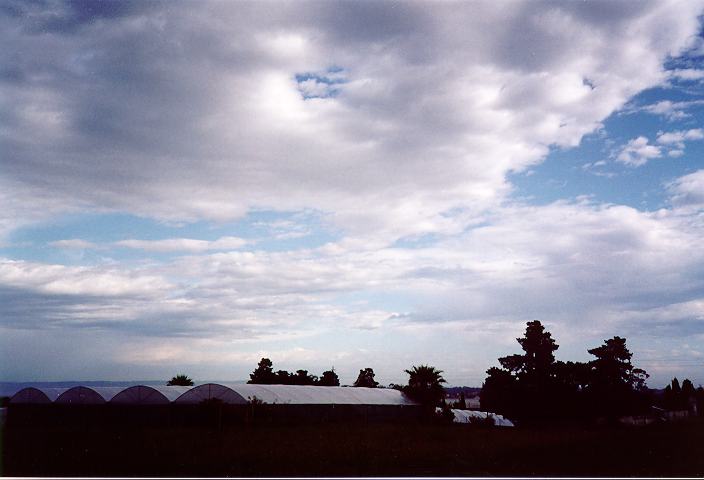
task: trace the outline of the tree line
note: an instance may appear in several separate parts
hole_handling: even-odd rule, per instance
[[[501,368],[493,367],[489,369],[480,396],[482,408],[522,421],[601,416],[612,417],[628,414],[646,413],[651,403],[645,383],[648,375],[644,370],[636,367],[631,362],[632,354],[626,346],[626,339],[618,336],[605,340],[602,345],[588,350],[595,358],[589,362],[557,361],[553,353],[560,347],[539,321],[528,322],[524,336],[516,339],[524,352],[499,358]]]
[[[523,336],[516,339],[523,352],[498,358],[501,367],[490,367],[480,392],[481,408],[521,422],[567,419],[582,419],[598,417],[615,418],[622,415],[648,413],[653,405],[658,404],[668,410],[687,409],[691,404],[700,405],[704,402],[704,388],[695,389],[691,381],[685,379],[681,386],[676,378],[665,389],[662,398],[655,398],[645,383],[649,375],[631,363],[632,355],[626,345],[626,339],[618,336],[605,340],[603,344],[586,351],[595,358],[587,362],[556,360],[554,353],[560,347],[541,323],[537,320],[528,322]],[[443,372],[429,365],[420,365],[404,371],[410,376],[407,385],[392,384],[388,387],[398,389],[425,407],[430,415],[438,406],[446,410]],[[274,370],[272,360],[263,357],[250,375],[249,384],[313,385],[322,386],[340,386],[340,381],[333,367],[318,377],[301,368],[294,373],[283,370]],[[379,388],[373,369],[368,367],[359,371],[354,387]],[[193,385],[192,380],[184,375],[178,375],[170,380],[169,385]],[[463,396],[451,407],[466,408]]]
[[[311,374],[306,370],[300,369],[293,373],[283,370],[273,371],[273,362],[267,358],[262,358],[258,364],[257,368],[250,374],[250,380],[246,383],[253,384],[270,384],[295,385],[340,386],[339,379],[333,368],[322,373],[320,377]]]

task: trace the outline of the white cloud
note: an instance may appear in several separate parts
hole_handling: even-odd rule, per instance
[[[686,111],[688,110],[704,104],[704,100],[691,100],[675,102],[668,100],[662,100],[655,103],[635,108],[631,107],[626,109],[626,113],[631,113],[641,111],[652,114],[664,116],[671,121],[675,121],[690,118],[691,114]]]
[[[506,173],[524,170],[544,159],[550,145],[573,146],[636,93],[664,81],[663,59],[690,47],[697,31],[697,2],[605,6],[529,3],[529,8],[510,8],[485,2],[461,5],[388,4],[348,6],[341,18],[334,5],[316,3],[313,9],[283,3],[275,11],[259,5],[210,4],[206,10],[185,4],[163,9],[156,3],[126,7],[123,15],[96,23],[83,23],[62,10],[41,36],[30,32],[48,20],[29,5],[25,17],[0,17],[3,45],[11,45],[2,59],[24,81],[8,82],[3,121],[4,176],[33,196],[41,192],[62,208],[88,206],[177,221],[232,219],[256,207],[291,211],[306,208],[329,213],[331,221],[352,235],[370,234],[387,243],[407,235],[461,230],[444,212],[460,209],[470,216],[499,204],[510,190]],[[335,66],[345,70],[334,97],[303,99],[300,89],[322,95],[325,81],[296,81],[296,75],[322,71],[337,83]],[[22,50],[33,61],[18,63],[7,55]],[[499,24],[521,25],[520,30],[486,27]]]
[[[354,351],[360,340],[384,339],[385,350],[396,363],[410,362],[418,356],[440,361],[437,345],[443,345],[442,352],[462,352],[463,378],[478,378],[503,349],[515,350],[514,340],[527,320],[542,319],[565,348],[584,351],[615,333],[639,340],[646,316],[652,327],[662,330],[681,323],[690,327],[667,332],[667,339],[696,330],[697,306],[702,302],[704,255],[698,247],[704,237],[704,225],[697,216],[676,209],[647,213],[628,207],[583,202],[575,203],[559,202],[544,206],[508,205],[493,211],[482,223],[457,236],[417,248],[379,248],[375,245],[344,240],[318,248],[279,252],[236,251],[187,256],[161,263],[153,261],[141,267],[107,265],[88,268],[7,261],[0,264],[0,296],[8,287],[16,293],[4,297],[5,325],[41,330],[48,324],[64,329],[89,326],[118,338],[124,334],[150,354],[133,362],[171,361],[181,355],[199,368],[237,365],[240,379],[264,348],[275,360],[293,347],[317,351],[310,363],[335,351]],[[671,189],[675,195],[701,191],[698,174],[681,178]],[[129,355],[116,345],[110,352],[126,363]],[[483,340],[474,353],[465,346],[476,341],[478,334]],[[380,350],[373,346],[374,354],[364,357],[373,361]],[[203,352],[206,344],[211,344],[212,352]]]
[[[179,252],[198,253],[212,251],[217,251],[236,250],[252,243],[251,241],[237,237],[222,237],[212,241],[186,238],[172,238],[157,240],[149,240],[129,239],[108,243],[103,243],[99,244],[80,239],[67,239],[50,242],[49,245],[60,248],[69,249],[105,249],[118,247],[123,248],[137,249],[152,252]]]
[[[662,152],[660,147],[650,144],[649,143],[647,138],[643,136],[640,136],[631,140],[621,149],[616,158],[620,162],[630,166],[636,167],[644,165],[651,159],[662,157]]]
[[[157,252],[193,252],[193,253],[210,251],[239,249],[249,243],[247,240],[236,237],[222,237],[216,240],[211,241],[183,238],[176,238],[157,240],[146,240],[130,239],[118,241],[111,244],[113,246]]]
[[[671,77],[679,80],[692,81],[696,81],[704,79],[704,70],[698,69],[675,69],[670,72]]]
[[[118,268],[78,267],[68,267],[60,265],[47,265],[29,262],[0,259],[0,285],[8,287],[24,289],[50,295],[68,295],[105,297],[134,296],[147,295],[162,291],[171,287],[168,281],[156,274],[146,274],[142,272],[122,272]]]
[[[65,249],[94,249],[101,248],[96,244],[85,240],[79,239],[66,239],[50,242],[49,245],[55,247]]]
[[[0,113],[0,204],[0,235],[66,211],[119,212],[177,222],[232,219],[253,211],[313,212],[342,239],[319,248],[288,251],[246,251],[243,238],[146,240],[133,238],[103,245],[71,238],[52,243],[59,248],[126,248],[191,254],[168,260],[77,267],[8,260],[0,262],[2,350],[26,359],[26,345],[46,344],[79,368],[98,353],[125,366],[127,377],[149,362],[170,366],[182,356],[239,379],[263,353],[297,362],[315,362],[368,347],[363,360],[406,369],[412,362],[454,359],[465,377],[478,379],[503,348],[511,352],[526,320],[543,319],[563,345],[583,350],[616,333],[643,339],[639,321],[651,312],[659,329],[679,322],[689,326],[667,334],[674,338],[697,330],[690,322],[701,301],[704,227],[696,209],[704,203],[701,171],[680,178],[669,186],[674,208],[653,213],[581,200],[534,207],[510,203],[509,172],[525,172],[542,161],[553,146],[573,147],[636,94],[669,80],[662,62],[694,45],[701,3],[551,3],[503,4],[342,3],[208,4],[208,8],[152,3],[128,4],[126,15],[85,23],[58,8],[50,23],[39,7],[28,4],[25,16],[0,16],[0,60],[8,69]],[[666,154],[675,155],[687,141],[702,138],[700,129],[662,133],[653,145],[644,137],[633,138],[616,156],[619,161],[635,167]],[[639,109],[675,119],[701,103],[665,101]],[[278,240],[310,233],[298,225],[272,221],[266,228]],[[392,247],[399,238],[421,238],[430,232],[438,237],[417,248]],[[327,74],[331,83],[298,76]],[[584,168],[601,174],[602,160]],[[87,345],[85,354],[76,350],[76,338]]]
[[[685,141],[700,140],[704,139],[704,131],[700,128],[695,129],[691,129],[684,131],[662,132],[658,132],[657,143],[665,145],[672,145],[679,149],[684,149]]]
[[[702,169],[679,178],[667,186],[672,196],[672,201],[674,205],[679,207],[698,208],[704,207],[704,169]]]

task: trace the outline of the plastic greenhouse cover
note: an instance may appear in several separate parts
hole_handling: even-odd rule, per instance
[[[149,386],[143,385],[124,387],[89,387],[79,386],[70,388],[30,387],[20,390],[10,399],[11,403],[45,403],[52,402],[74,404],[97,404],[107,402],[122,404],[160,404],[172,402],[182,404],[197,404],[210,399],[217,399],[227,404],[245,404],[255,399],[267,404],[336,404],[369,405],[416,405],[400,391],[390,389],[354,387],[333,387],[282,385],[216,384],[211,383],[192,387],[180,386]]]
[[[454,415],[453,423],[470,423],[470,418],[478,418],[485,419],[489,417],[494,419],[494,424],[497,426],[513,427],[514,425],[511,421],[498,414],[488,412],[456,409],[450,409]]]
[[[335,387],[313,386],[279,385],[230,384],[226,385],[247,400],[251,400],[255,397],[267,404],[346,404],[369,405],[416,405],[399,391],[391,389],[355,387]]]
[[[167,404],[174,401],[193,387],[185,386],[156,386],[138,385],[122,389],[110,401],[111,403],[122,404]]]
[[[56,388],[50,387],[44,388],[28,387],[22,389],[13,395],[10,400],[10,403],[33,404],[49,403],[54,401],[69,388]]]
[[[198,404],[204,401],[215,399],[227,404],[246,404],[247,400],[226,385],[210,383],[193,387],[175,400],[175,403],[184,404]]]
[[[94,389],[89,387],[77,386],[68,389],[57,398],[53,403],[80,404],[101,404],[107,401]]]

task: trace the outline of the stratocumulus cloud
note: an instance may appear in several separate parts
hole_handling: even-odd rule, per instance
[[[344,377],[370,364],[393,382],[413,362],[439,364],[452,382],[478,384],[498,356],[511,351],[525,321],[541,318],[564,344],[561,353],[581,355],[610,335],[625,334],[661,367],[668,357],[653,344],[653,331],[663,335],[669,352],[680,347],[685,338],[704,338],[700,314],[704,283],[702,196],[700,112],[702,2],[570,2],[460,3],[311,1],[254,3],[204,2],[6,3],[0,15],[0,79],[0,298],[0,349],[24,362],[1,362],[5,378],[61,374],[44,355],[34,362],[22,355],[34,343],[48,349],[54,330],[95,346],[80,354],[62,337],[53,348],[66,358],[67,371],[116,378],[131,370],[161,376],[173,361],[204,377],[243,378],[259,356],[283,360],[282,368],[328,369],[333,361]],[[572,154],[576,165],[568,174],[555,165]],[[101,350],[101,361],[81,368],[83,358]]]

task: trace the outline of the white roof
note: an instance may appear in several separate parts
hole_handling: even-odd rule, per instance
[[[470,410],[454,409],[450,409],[454,415],[453,423],[470,423],[472,418],[484,419],[489,418],[493,418],[494,422],[494,425],[499,426],[513,427],[514,425],[511,421],[498,414],[487,412]]]
[[[108,402],[118,404],[166,404],[171,402],[181,404],[197,404],[209,399],[217,399],[227,404],[246,404],[255,398],[267,404],[335,404],[368,405],[416,405],[399,390],[378,388],[280,385],[224,384],[210,383],[192,387],[176,386],[149,386],[143,385],[124,387],[85,387],[81,386],[69,388],[28,387],[19,391],[10,399],[10,403],[33,403],[97,404]]]

